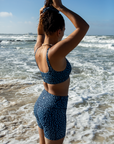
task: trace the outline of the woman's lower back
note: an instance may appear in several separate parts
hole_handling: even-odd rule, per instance
[[[69,77],[66,81],[59,84],[48,84],[44,82],[44,84],[43,82],[45,90],[51,94],[59,96],[67,96],[68,94],[68,90],[70,82],[70,78]]]

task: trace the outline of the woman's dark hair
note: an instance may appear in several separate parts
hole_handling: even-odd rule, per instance
[[[45,0],[45,6],[48,7],[52,6],[53,2],[52,0]]]
[[[58,12],[51,10],[47,9],[49,10],[47,10],[42,14],[41,19],[41,23],[43,24],[44,32],[48,35],[50,35],[60,29],[62,30],[64,28],[65,24],[64,20],[61,14]],[[53,3],[52,0],[46,0],[45,3],[45,7],[49,7],[52,6]]]

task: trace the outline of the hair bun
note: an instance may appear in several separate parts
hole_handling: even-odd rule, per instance
[[[52,6],[48,7],[47,7],[43,9],[43,13],[44,13],[49,10],[49,11],[53,11],[59,13],[59,11],[55,8]]]
[[[52,6],[53,2],[52,0],[45,0],[45,6],[48,7]]]

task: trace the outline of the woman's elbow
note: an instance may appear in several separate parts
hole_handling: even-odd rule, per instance
[[[88,23],[86,23],[84,27],[88,32],[89,27],[90,27]]]
[[[84,24],[80,26],[80,30],[85,31],[85,32],[88,31],[89,27],[90,27],[88,23],[85,22]]]
[[[83,30],[85,31],[85,33],[89,30],[89,26],[90,27],[88,23],[86,23],[84,27],[83,26]]]

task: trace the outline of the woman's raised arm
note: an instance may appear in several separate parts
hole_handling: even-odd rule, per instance
[[[44,41],[45,36],[44,33],[43,27],[41,21],[41,15],[44,8],[44,7],[40,9],[40,17],[38,26],[37,30],[38,36],[37,37],[37,41],[34,48],[34,52],[35,52],[37,48],[41,47],[41,46]]]
[[[87,33],[89,26],[86,21],[77,14],[74,12],[65,7],[62,3],[61,0],[53,0],[53,5],[56,9],[60,11],[65,15],[68,17],[68,18],[72,23],[75,27],[76,28],[73,33],[72,33],[65,39],[59,42],[54,46],[54,51],[53,49],[54,54],[54,58],[55,57],[63,58],[64,57],[78,45],[85,35]]]

